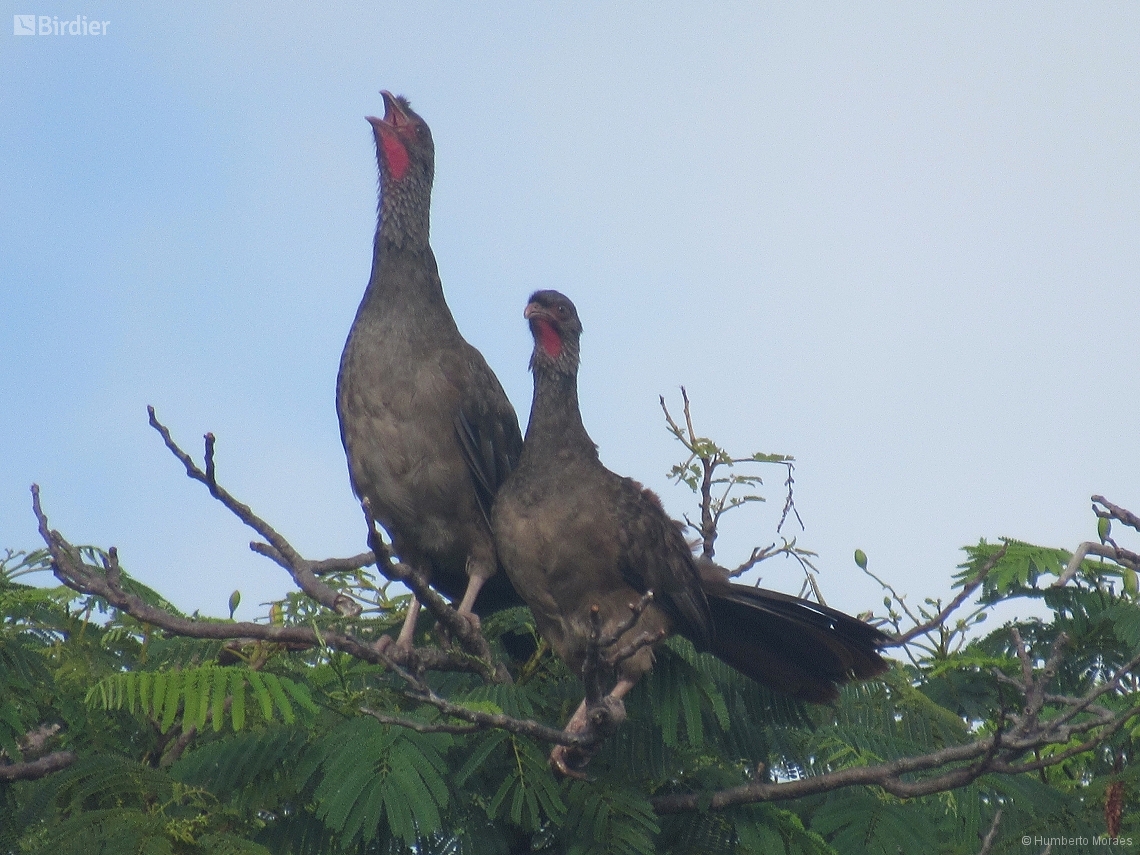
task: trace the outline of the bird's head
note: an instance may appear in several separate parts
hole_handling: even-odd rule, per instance
[[[543,370],[576,376],[579,360],[579,342],[582,331],[582,326],[574,304],[565,295],[553,290],[543,290],[532,293],[523,315],[528,320],[535,343],[530,365],[532,371]]]
[[[412,110],[407,99],[402,96],[393,96],[389,91],[381,91],[385,106],[384,118],[366,117],[373,128],[379,164],[383,177],[388,181],[401,182],[409,178],[427,176],[429,184],[434,170],[434,145],[430,130],[422,118]]]
[[[366,117],[373,129],[376,145],[381,187],[380,210],[381,220],[392,220],[392,232],[426,228],[431,189],[434,173],[434,144],[430,130],[422,118],[412,110],[407,98],[382,91],[385,108],[384,118]]]

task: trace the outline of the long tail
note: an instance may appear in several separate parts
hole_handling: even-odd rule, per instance
[[[802,700],[823,703],[834,700],[838,694],[838,686],[852,679],[866,679],[888,670],[877,650],[890,640],[886,635],[863,621],[822,605],[774,591],[705,578],[704,586],[715,630],[710,652],[742,673],[757,681]]]

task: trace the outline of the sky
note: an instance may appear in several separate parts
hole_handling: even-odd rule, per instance
[[[256,618],[291,586],[283,570],[247,550],[252,534],[185,474],[146,422],[147,404],[199,460],[204,432],[216,433],[218,479],[312,559],[363,552],[364,521],[349,487],[333,402],[338,358],[370,271],[377,183],[373,136],[364,116],[383,112],[380,88],[406,95],[432,128],[437,155],[431,239],[458,326],[495,369],[525,425],[530,403],[529,334],[521,313],[532,290],[555,287],[574,299],[584,324],[580,394],[585,422],[607,466],[657,489],[674,516],[693,511],[692,496],[666,476],[684,453],[666,431],[657,396],[679,411],[681,385],[689,391],[697,430],[741,457],[756,451],[794,455],[796,505],[805,527],[783,529],[815,552],[826,601],[853,613],[881,606],[882,592],[853,565],[854,548],[913,603],[947,594],[964,545],[1006,536],[1070,549],[1095,536],[1092,493],[1140,512],[1140,287],[1140,4],[1019,2],[826,4],[717,2],[269,3],[138,4],[76,0],[3,0],[9,14],[108,23],[100,35],[16,35],[0,23],[0,548],[38,548],[28,486],[38,482],[50,523],[73,542],[118,547],[123,567],[188,611],[224,617],[231,590],[243,591],[238,617]],[[783,500],[783,470],[766,470],[766,501],[727,517],[717,557],[732,565],[773,539]],[[792,560],[762,565],[764,586],[797,592],[803,575]]]

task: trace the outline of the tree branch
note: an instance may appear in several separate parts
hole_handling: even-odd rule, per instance
[[[12,763],[0,762],[0,780],[5,781],[28,780],[35,780],[66,768],[73,764],[78,758],[74,751],[67,750],[50,753],[33,761]]]
[[[336,649],[369,663],[386,666],[409,685],[404,694],[412,700],[430,705],[446,715],[466,721],[481,729],[497,728],[543,741],[570,746],[584,745],[596,738],[588,731],[574,735],[533,721],[472,710],[441,698],[419,677],[403,667],[384,652],[344,632],[333,630],[317,631],[308,627],[267,625],[244,622],[213,622],[180,617],[153,606],[123,589],[117,551],[111,547],[103,572],[84,563],[78,551],[57,532],[50,529],[41,505],[38,485],[32,485],[33,507],[40,533],[49,549],[54,574],[65,585],[81,593],[102,598],[111,606],[141,622],[183,637],[220,640],[244,639]],[[452,654],[428,648],[416,650],[417,665],[426,670],[454,670],[471,671],[487,678],[487,665],[466,655]],[[0,777],[17,774],[14,764],[0,767]],[[393,725],[408,726],[408,720],[389,717]]]
[[[361,502],[368,529],[368,545],[373,550],[376,568],[388,579],[400,582],[408,587],[423,606],[429,610],[439,623],[453,638],[457,639],[465,652],[475,660],[475,667],[488,681],[501,683],[512,681],[505,668],[494,664],[489,645],[477,626],[458,612],[437,592],[431,588],[426,578],[419,569],[405,563],[396,561],[389,547],[384,543],[367,498]]]
[[[718,810],[742,804],[793,799],[855,785],[876,786],[899,798],[914,798],[961,787],[986,774],[1016,775],[1058,765],[1103,743],[1140,714],[1140,704],[1115,713],[1093,702],[1118,685],[1124,676],[1140,666],[1140,653],[1103,684],[1094,687],[1081,697],[1054,696],[1045,691],[1060,666],[1066,638],[1063,633],[1057,638],[1043,667],[1035,673],[1030,655],[1015,630],[1014,641],[1022,671],[1020,681],[1001,673],[1002,682],[1015,686],[1027,699],[1022,714],[1008,716],[1011,726],[1006,730],[1004,714],[994,734],[918,756],[900,758],[877,764],[844,768],[785,782],[754,782],[709,793],[670,794],[651,799],[656,813],[661,814],[710,809]],[[1018,762],[1019,758],[1045,747],[1067,745],[1073,738],[1096,731],[1078,744],[1029,762]],[[1062,711],[1047,720],[1040,716],[1047,702],[1062,707]],[[915,778],[915,773],[942,770],[932,776]],[[1089,716],[1081,721],[1074,720],[1081,712]]]
[[[335,630],[318,631],[306,626],[282,626],[247,622],[213,621],[181,617],[149,604],[122,588],[117,552],[113,546],[108,552],[108,566],[102,572],[84,563],[77,550],[56,531],[49,530],[47,519],[41,508],[38,485],[32,485],[33,510],[37,518],[40,533],[48,546],[54,575],[66,586],[80,593],[100,597],[113,607],[143,623],[148,624],[175,635],[191,638],[215,640],[238,640],[246,643],[264,641],[300,648],[322,646],[341,651],[372,664],[391,666],[391,660],[363,641],[346,632]],[[417,659],[425,670],[472,672],[484,674],[486,669],[470,657],[432,648],[417,649]]]
[[[1100,504],[1106,509],[1107,515],[1112,518],[1116,519],[1135,530],[1140,531],[1140,516],[1110,502],[1100,495],[1095,495],[1090,498],[1094,505],[1094,511],[1099,516],[1104,513],[1095,508],[1095,504]]]
[[[249,506],[239,501],[217,483],[214,458],[215,438],[212,433],[205,434],[205,471],[198,467],[189,454],[182,450],[172,438],[169,429],[158,421],[154,408],[148,405],[149,423],[161,436],[168,449],[184,465],[188,477],[205,485],[213,496],[244,523],[266,540],[276,553],[275,560],[290,573],[298,587],[312,599],[343,616],[356,618],[361,612],[361,605],[350,597],[329,587],[317,578],[312,563],[302,558],[283,536],[251,510]]]
[[[1005,555],[1008,546],[1004,545],[991,556],[974,576],[964,586],[951,602],[935,616],[903,633],[894,637],[888,646],[902,646],[917,636],[927,633],[936,628],[942,626],[950,615],[960,607]],[[900,597],[888,586],[872,574],[868,573],[891,591],[897,601],[902,602]],[[914,618],[908,611],[908,615]]]
[[[374,553],[370,551],[347,558],[334,558],[308,561],[309,567],[313,573],[319,576],[345,572],[351,573],[374,565],[376,560]],[[286,559],[269,544],[253,540],[248,546],[252,551],[270,559],[287,570],[290,569]]]
[[[1050,587],[1056,588],[1064,586],[1076,576],[1084,559],[1090,554],[1110,559],[1140,572],[1140,554],[1112,545],[1088,541],[1080,544],[1070,559],[1065,569],[1055,582]]]
[[[977,855],[989,855],[996,837],[997,831],[1004,811],[1000,807],[996,812],[994,818],[988,831],[982,839],[980,848]]]

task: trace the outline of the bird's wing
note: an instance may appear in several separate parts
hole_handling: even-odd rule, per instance
[[[469,380],[463,387],[460,406],[455,416],[455,431],[466,463],[472,475],[481,508],[488,521],[495,494],[517,464],[522,448],[522,438],[516,415],[501,385],[479,352],[472,347]]]
[[[621,574],[626,583],[641,593],[652,589],[655,603],[669,613],[676,623],[675,629],[690,639],[700,649],[707,649],[712,642],[713,628],[709,609],[691,553],[677,524],[669,518],[656,495],[632,479],[616,477],[615,485]]]

